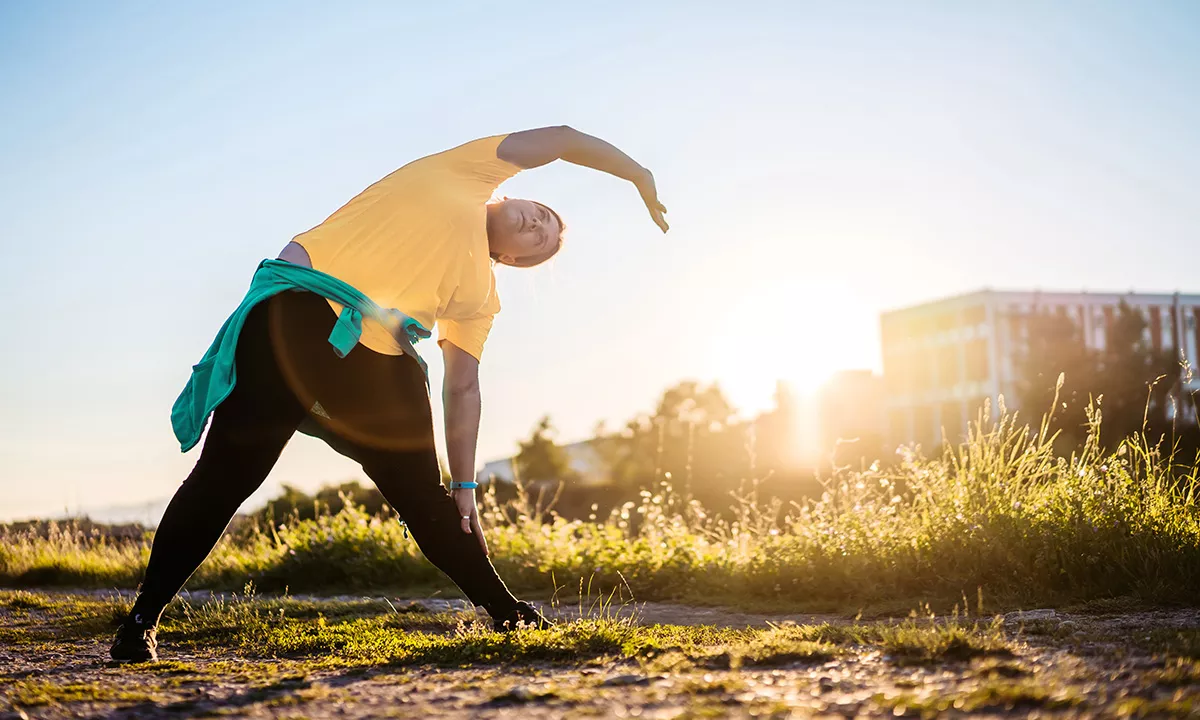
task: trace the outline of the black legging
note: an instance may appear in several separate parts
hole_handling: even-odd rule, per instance
[[[405,522],[425,556],[454,581],[472,603],[484,607],[494,619],[511,614],[516,602],[473,536],[462,532],[457,506],[443,485],[434,442],[432,414],[423,371],[412,357],[382,355],[358,344],[345,358],[337,358],[327,340],[337,315],[321,296],[301,291],[288,291],[259,304],[249,315],[239,338],[236,356],[237,380],[233,393],[216,408],[197,464],[172,498],[156,532],[141,591],[131,614],[140,614],[144,622],[156,618],[211,551],[240,505],[260,486],[300,423],[316,421],[330,445],[359,463]]]

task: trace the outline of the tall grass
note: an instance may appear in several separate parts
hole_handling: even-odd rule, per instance
[[[1072,601],[1131,595],[1152,601],[1193,601],[1200,596],[1200,505],[1197,466],[1179,467],[1144,435],[1131,437],[1112,453],[1099,445],[1100,414],[1092,409],[1086,443],[1068,457],[1056,456],[1048,420],[1033,429],[1006,412],[993,424],[982,412],[965,442],[929,459],[907,448],[894,466],[838,470],[827,480],[823,496],[799,506],[758,499],[752,481],[720,515],[677,493],[666,481],[602,518],[568,521],[522,491],[514,502],[500,504],[492,491],[483,496],[483,513],[495,564],[512,588],[546,595],[586,579],[599,589],[627,585],[638,600],[698,599],[731,602],[767,602],[809,607],[984,595],[1017,603]],[[224,539],[189,583],[190,588],[237,589],[250,580],[260,589],[331,591],[449,587],[397,523],[374,518],[353,506],[336,513]],[[43,537],[19,533],[0,538],[0,585],[135,587],[148,552],[148,540],[113,544],[65,527]]]

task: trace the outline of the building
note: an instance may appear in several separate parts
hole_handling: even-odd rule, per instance
[[[1070,316],[1082,330],[1088,348],[1104,349],[1107,330],[1122,300],[1148,320],[1144,340],[1155,349],[1177,348],[1195,372],[1200,332],[1200,295],[1018,292],[985,290],[885,313],[881,317],[881,341],[886,392],[887,433],[890,446],[916,442],[927,448],[940,444],[943,438],[958,440],[988,398],[991,402],[993,420],[998,415],[997,399],[1003,395],[1007,409],[1016,409],[1016,369],[1023,347],[1027,317],[1038,312],[1054,312]],[[1200,389],[1200,379],[1185,386],[1185,392]],[[1184,412],[1192,413],[1189,404],[1184,403]]]
[[[610,481],[610,475],[605,462],[591,441],[582,441],[562,446],[567,455],[569,467],[575,472],[578,484],[586,486],[607,485]],[[515,473],[515,457],[489,461],[477,472],[476,481],[482,484],[494,481],[513,484]]]

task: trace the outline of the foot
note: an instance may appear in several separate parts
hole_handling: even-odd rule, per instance
[[[553,622],[544,617],[540,612],[529,603],[523,601],[517,603],[507,616],[494,618],[494,630],[502,632],[506,632],[517,629],[521,624],[537,629],[546,629],[554,626]]]
[[[131,614],[118,629],[112,646],[110,650],[110,655],[113,660],[129,662],[141,662],[157,660],[156,624],[142,620],[143,616],[139,614]]]

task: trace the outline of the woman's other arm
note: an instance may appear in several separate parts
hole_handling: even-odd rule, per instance
[[[658,199],[653,174],[610,143],[566,126],[555,126],[516,132],[506,137],[497,148],[497,155],[502,159],[526,169],[538,167],[558,159],[598,170],[632,182],[637,188],[654,222],[666,233],[669,227],[663,216],[667,209]]]
[[[473,481],[481,410],[481,396],[479,382],[479,363],[476,358],[449,342],[443,342],[442,346],[444,363],[443,401],[448,461],[452,480],[462,482]],[[474,534],[485,554],[488,554],[488,547],[482,531],[473,488],[450,491],[459,510],[461,528],[464,533]]]

